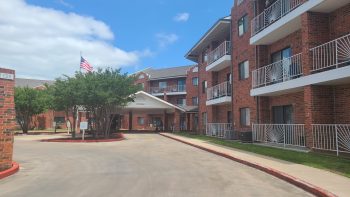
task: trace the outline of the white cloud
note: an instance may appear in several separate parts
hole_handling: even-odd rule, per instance
[[[73,5],[63,0],[57,0],[56,2],[62,5],[71,9],[75,8],[74,7]]]
[[[150,56],[151,52],[149,50],[128,52],[114,46],[112,42],[114,39],[114,34],[106,24],[91,17],[81,16],[74,13],[65,13],[57,10],[30,5],[23,0],[11,0],[0,3],[0,67],[15,69],[17,76],[29,76],[33,78],[54,78],[66,74],[72,74],[79,69],[80,58],[79,54],[81,50],[84,56],[94,67],[101,66],[111,66],[116,67],[137,65],[141,57]]]
[[[190,14],[185,12],[186,13],[178,13],[173,19],[174,21],[179,22],[187,22],[189,20]]]
[[[169,34],[162,33],[158,33],[157,35],[156,33],[157,42],[158,40],[159,47],[163,48],[171,44],[172,44],[178,40],[178,36],[177,35],[173,33]]]

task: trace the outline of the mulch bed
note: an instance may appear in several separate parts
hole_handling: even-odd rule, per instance
[[[110,137],[106,139],[107,138],[102,138],[98,139],[90,137],[85,137],[85,139],[83,140],[80,138],[74,138],[76,139],[68,138],[63,138],[47,139],[39,140],[42,142],[58,142],[75,143],[90,143],[107,142],[111,142],[120,141],[125,139],[123,133],[117,133]]]

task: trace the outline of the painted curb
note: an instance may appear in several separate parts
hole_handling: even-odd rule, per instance
[[[14,174],[19,171],[19,164],[15,162],[12,162],[12,166],[11,168],[4,171],[0,171],[0,180]]]
[[[122,133],[121,133],[116,136],[119,138],[107,139],[89,140],[72,140],[69,138],[64,138],[52,139],[48,139],[38,140],[41,142],[55,142],[72,143],[92,143],[109,142],[113,142],[125,140],[124,134]]]
[[[322,197],[334,197],[338,196],[326,190],[309,183],[300,179],[280,171],[276,170],[275,169],[263,166],[257,163],[250,162],[230,155],[201,146],[193,144],[189,142],[160,133],[160,135],[174,140],[206,151],[226,158],[240,163],[254,168],[269,174],[283,180],[300,188],[314,195]]]

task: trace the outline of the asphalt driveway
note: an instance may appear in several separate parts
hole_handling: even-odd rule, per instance
[[[23,136],[16,137],[14,158],[21,166],[20,171],[16,174],[0,181],[0,196],[32,196],[38,197],[42,196],[59,197],[101,196],[105,197],[110,196],[163,196],[212,196],[216,197],[233,196],[309,196],[311,195],[298,188],[274,177],[254,169],[221,157],[169,139],[156,134],[126,134],[127,140],[117,142],[80,144],[81,143],[60,143],[40,142],[33,140],[39,137]]]

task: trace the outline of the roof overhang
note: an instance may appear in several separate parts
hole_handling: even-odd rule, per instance
[[[165,113],[163,112],[170,113],[174,113],[176,109],[182,112],[185,112],[185,110],[177,106],[163,100],[154,96],[143,91],[140,91],[136,93],[135,94],[134,102],[131,102],[121,110],[124,112],[128,112],[133,111],[131,112],[146,113],[150,114]]]
[[[213,41],[217,40],[217,38],[221,38],[226,36],[228,34],[229,36],[230,32],[231,20],[231,16],[229,16],[218,20],[202,37],[190,50],[185,56],[186,58],[190,60],[198,63],[198,57],[203,50]]]

